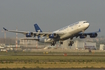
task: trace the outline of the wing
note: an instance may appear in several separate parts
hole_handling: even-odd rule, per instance
[[[23,34],[28,36],[25,37],[29,37],[33,35],[36,36],[48,36],[54,34],[56,34],[60,36],[64,34],[65,33],[59,32],[56,33],[52,32],[35,32],[23,31],[10,30],[7,30],[7,29],[3,27],[4,30],[10,32]]]
[[[16,33],[27,34],[29,32],[27,31],[21,31],[11,30],[7,30],[7,29],[3,27],[4,30],[10,32]]]
[[[87,36],[88,35],[92,38],[97,37],[98,34],[97,33],[101,32],[100,28],[99,31],[93,32],[83,33],[79,33],[75,36],[77,37],[80,36],[80,38],[83,38]]]

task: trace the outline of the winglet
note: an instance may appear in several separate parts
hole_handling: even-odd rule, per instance
[[[7,29],[3,27],[4,30],[7,31],[9,31]]]
[[[101,30],[100,28],[98,32],[101,32]]]

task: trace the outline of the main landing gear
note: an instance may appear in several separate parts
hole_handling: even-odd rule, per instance
[[[73,43],[74,45],[74,41],[70,41],[68,44],[68,46],[72,46]],[[56,42],[57,41],[52,41],[51,44],[51,46],[55,46]],[[60,42],[60,44],[63,44],[63,42]]]
[[[52,43],[51,41],[51,46],[55,46],[56,42],[54,40]]]
[[[63,42],[60,42],[60,44],[63,44]]]
[[[72,46],[72,45],[74,42],[75,41],[70,41],[68,45],[68,46]]]
[[[55,46],[56,42],[57,41],[52,41],[51,44],[51,46]],[[63,42],[60,42],[60,44],[63,44]]]

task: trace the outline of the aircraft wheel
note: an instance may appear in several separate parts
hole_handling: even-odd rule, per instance
[[[63,44],[63,42],[60,42],[60,44]]]
[[[51,44],[51,46],[55,46],[56,42],[54,40]]]

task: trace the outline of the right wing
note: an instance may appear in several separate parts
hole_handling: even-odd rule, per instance
[[[80,33],[77,35],[84,35],[82,34],[89,35],[90,35],[101,32],[101,29],[97,30],[99,31],[92,32],[84,33]]]
[[[73,37],[77,37],[80,36],[82,38],[86,38],[88,34],[90,37],[90,38],[94,38],[97,37],[99,32],[101,32],[100,28],[98,31],[85,33],[79,33]]]

